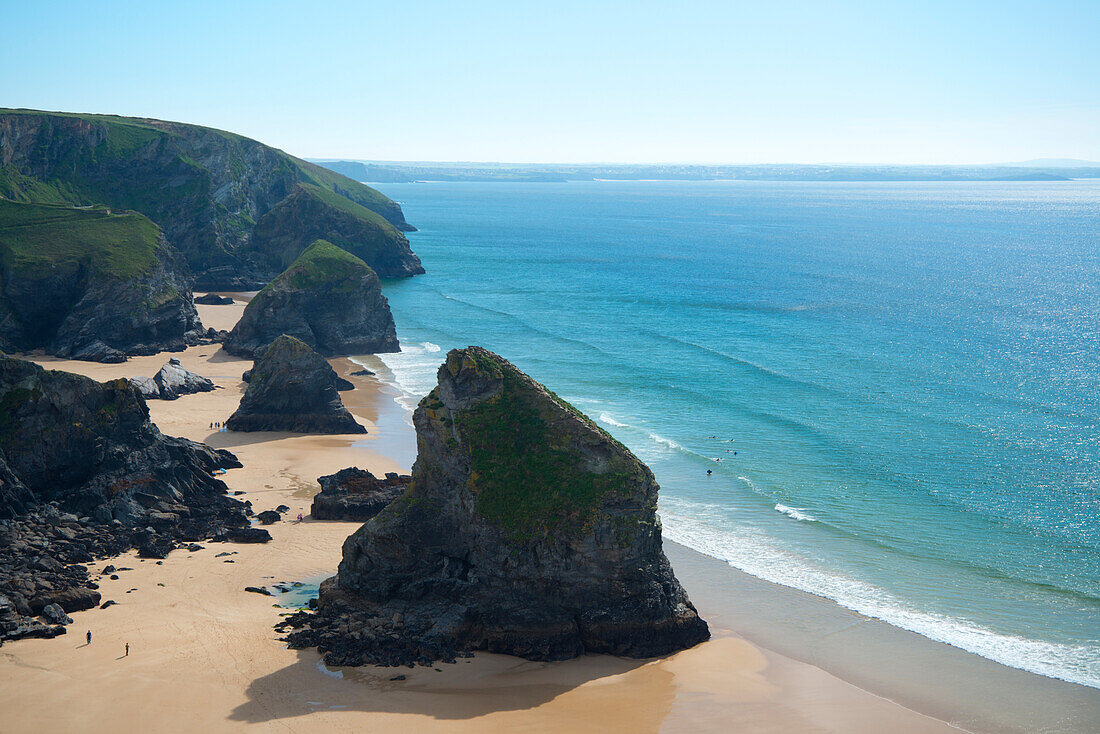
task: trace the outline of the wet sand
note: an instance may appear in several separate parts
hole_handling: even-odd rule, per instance
[[[351,522],[288,521],[300,512],[307,515],[317,476],[355,465],[375,472],[407,471],[413,438],[404,410],[374,377],[349,375],[360,367],[345,358],[332,363],[357,388],[342,394],[349,409],[368,429],[368,436],[316,436],[280,433],[229,433],[208,428],[233,413],[245,386],[239,376],[252,363],[226,355],[215,345],[108,365],[38,358],[39,363],[101,379],[154,374],[169,356],[177,356],[186,367],[214,380],[223,389],[170,401],[149,401],[152,418],[165,433],[185,436],[234,451],[245,465],[221,477],[259,512],[286,503],[288,520],[268,526],[274,541],[265,545],[207,544],[198,552],[174,551],[162,565],[128,556],[91,565],[130,566],[117,581],[101,579],[101,593],[118,605],[75,614],[69,635],[53,640],[25,640],[0,647],[0,732],[188,732],[206,730],[461,732],[484,731],[582,732],[586,731],[923,732],[957,731],[945,722],[868,691],[890,694],[924,711],[981,730],[1005,730],[998,721],[973,712],[927,682],[948,657],[920,654],[868,621],[820,599],[738,574],[723,563],[670,543],[667,549],[679,576],[714,633],[714,640],[665,659],[642,661],[596,656],[556,663],[534,663],[489,653],[432,668],[326,670],[315,651],[289,651],[272,628],[286,610],[272,605],[276,600],[243,589],[334,573],[344,538],[359,526]],[[1011,711],[1029,708],[1019,693],[1038,677],[1013,671],[990,682],[1010,685],[1002,719],[1031,726]],[[1092,695],[1057,697],[1080,688],[1052,682],[1033,690],[1066,705],[1078,705],[1077,718],[1063,720],[1073,728],[1089,718]],[[204,323],[224,328],[244,307],[199,306]],[[951,675],[1010,670],[956,650],[969,664],[947,668]],[[846,659],[829,648],[829,639],[840,640],[850,663],[833,668],[862,688],[823,669]],[[882,657],[890,669],[893,654],[900,673],[883,677]],[[923,683],[907,685],[904,677],[922,677]],[[93,631],[92,645],[84,645],[84,631]],[[966,680],[946,687],[966,691]],[[404,466],[389,454],[406,456]]]

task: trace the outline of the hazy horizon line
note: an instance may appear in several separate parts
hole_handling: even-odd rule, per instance
[[[864,167],[996,167],[1025,166],[1059,168],[1080,168],[1100,167],[1100,161],[1063,157],[1039,157],[1015,161],[911,163],[891,162],[873,163],[844,161],[802,162],[727,162],[663,161],[628,162],[618,161],[579,161],[557,162],[535,161],[379,159],[359,158],[344,156],[302,156],[307,160],[315,162],[336,162],[341,161],[381,165],[513,166],[570,166],[585,167],[606,166],[639,167],[662,166],[735,167],[815,166]]]

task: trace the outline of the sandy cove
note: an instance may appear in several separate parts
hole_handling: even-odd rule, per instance
[[[556,663],[536,663],[490,653],[433,668],[325,669],[316,651],[289,651],[272,628],[285,611],[270,597],[244,592],[244,587],[296,581],[335,572],[344,538],[358,527],[353,523],[289,520],[300,512],[307,516],[317,476],[355,465],[380,473],[408,469],[371,448],[380,441],[413,441],[405,421],[386,420],[389,431],[406,431],[402,436],[381,436],[379,415],[401,410],[374,377],[349,375],[358,366],[342,358],[332,363],[357,389],[343,395],[349,408],[370,431],[366,437],[211,431],[210,423],[224,420],[235,410],[245,386],[239,376],[252,363],[227,355],[216,346],[193,347],[181,354],[134,358],[119,366],[38,358],[43,366],[85,374],[97,380],[154,374],[170,355],[223,388],[173,401],[149,401],[152,418],[162,430],[232,450],[245,465],[221,477],[258,511],[288,504],[287,520],[268,526],[274,541],[264,545],[208,544],[200,552],[174,551],[162,564],[130,555],[92,564],[93,573],[108,564],[132,569],[100,580],[102,596],[118,605],[78,613],[68,635],[54,640],[23,640],[0,647],[0,733],[20,732],[359,731],[457,732],[724,731],[946,732],[958,730],[845,682],[822,669],[749,642],[723,626],[703,595],[696,602],[715,633],[712,641],[664,659],[641,661],[596,656]],[[689,594],[712,584],[715,567],[688,560],[688,550],[670,546],[669,553]],[[244,306],[200,306],[204,324],[229,328]],[[83,643],[86,629],[94,634],[90,646]]]

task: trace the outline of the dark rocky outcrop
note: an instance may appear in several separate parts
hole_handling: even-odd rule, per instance
[[[229,297],[223,296],[213,293],[208,293],[194,297],[194,303],[200,305],[230,305],[234,303],[233,299]]]
[[[381,481],[368,471],[350,467],[331,475],[319,477],[320,491],[313,499],[310,516],[319,520],[338,520],[364,522],[375,516],[406,490],[411,480],[411,476],[388,473]]]
[[[286,271],[270,283],[251,300],[222,347],[229,353],[253,358],[282,333],[295,337],[325,356],[399,351],[394,322],[378,276],[359,258],[326,241],[318,240],[311,244]]]
[[[25,351],[42,348],[59,357],[104,362],[121,362],[129,355],[147,355],[162,351],[179,351],[200,341],[203,331],[192,300],[186,269],[166,242],[158,226],[136,212],[113,213],[101,207],[83,209],[0,200],[0,350]]]
[[[179,359],[171,358],[153,378],[130,378],[139,393],[147,400],[153,399],[176,400],[182,395],[213,391],[215,387],[214,383],[207,378],[198,375],[182,367]]]
[[[308,346],[294,337],[283,335],[271,343],[255,363],[250,375],[247,389],[236,412],[226,422],[226,428],[235,431],[289,431],[309,433],[365,433],[366,429],[357,422],[343,405],[337,390],[337,375],[327,361]]]
[[[313,239],[327,238],[362,258],[383,277],[403,277],[424,271],[400,230],[411,230],[396,203],[366,185],[242,136],[199,126],[140,118],[0,109],[0,196],[13,200],[76,205],[98,204],[141,212],[163,229],[169,243],[181,253],[204,290],[252,290],[286,268]]]
[[[419,453],[408,490],[346,540],[337,576],[322,583],[316,614],[299,613],[280,625],[298,628],[287,637],[292,647],[317,646],[332,665],[427,663],[478,649],[536,660],[557,660],[591,652],[642,658],[665,654],[705,641],[710,633],[677,581],[664,554],[656,510],[658,486],[648,468],[590,420],[504,360],[482,348],[451,351],[439,372],[439,384],[420,404],[414,415]]]
[[[277,512],[273,510],[268,510],[257,513],[256,517],[258,521],[265,525],[269,525],[281,520],[281,515]]]
[[[175,546],[250,529],[241,503],[226,496],[226,486],[211,474],[215,469],[241,466],[233,455],[186,439],[164,436],[149,419],[148,407],[128,379],[100,383],[75,374],[45,370],[33,363],[0,355],[0,593],[11,603],[12,616],[0,612],[0,639],[31,635],[50,636],[55,630],[29,620],[49,604],[57,604],[67,613],[90,608],[102,601],[83,564],[137,547],[144,556],[161,558]]]

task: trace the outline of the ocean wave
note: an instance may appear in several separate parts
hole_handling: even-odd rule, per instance
[[[1038,674],[1100,689],[1100,654],[1095,646],[1056,643],[997,632],[970,621],[916,609],[879,587],[818,566],[811,561],[781,547],[762,531],[744,528],[733,531],[720,530],[692,514],[691,502],[662,500],[662,524],[665,537],[723,561],[735,568],[758,578],[827,598],[857,613],[959,648],[1005,665]]]
[[[650,439],[656,443],[671,449],[685,451],[689,453],[696,453],[684,448],[681,444],[653,432],[648,432],[647,434]]]
[[[818,519],[798,508],[793,508],[783,504],[776,504],[774,508],[777,511],[799,521],[812,522],[816,522]]]
[[[629,424],[623,423],[610,416],[606,412],[601,412],[598,417],[599,421],[615,427],[629,427]]]
[[[400,352],[376,355],[390,375],[380,374],[378,376],[401,394],[397,401],[409,410],[414,409],[421,398],[435,387],[437,380],[437,373],[442,360],[440,354],[442,347],[429,341],[402,343]]]
[[[718,349],[691,341],[657,332],[646,330],[647,334],[655,338],[685,347],[698,350],[748,369],[757,374],[771,380],[785,383],[789,385],[832,394],[843,394],[835,389],[819,383],[795,377],[744,358],[729,354]]]

